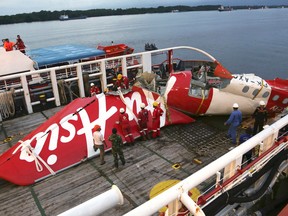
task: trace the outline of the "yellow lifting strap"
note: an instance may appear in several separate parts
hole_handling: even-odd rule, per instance
[[[205,97],[204,90],[202,89],[201,91],[202,95],[202,99],[200,104],[196,112],[196,115],[198,115],[198,111],[199,112],[201,107],[202,107]]]
[[[264,83],[262,78],[261,82],[261,86],[259,90],[255,96],[254,95],[253,100],[256,98],[263,88],[264,86],[263,82]]]
[[[166,115],[170,124],[172,123],[171,118],[171,116],[169,108],[167,104],[166,98],[163,96],[161,96],[163,99],[164,106],[166,110]]]

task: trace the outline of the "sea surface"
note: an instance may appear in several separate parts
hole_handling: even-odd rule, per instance
[[[277,77],[288,79],[288,9],[281,8],[277,9],[237,10],[227,12],[209,11],[135,15],[113,16],[89,18],[80,20],[58,21],[40,22],[4,25],[0,25],[0,38],[8,38],[14,42],[19,33],[29,49],[51,46],[62,44],[81,44],[93,47],[100,45],[108,45],[113,41],[116,43],[125,43],[130,46],[135,48],[135,52],[143,52],[145,43],[155,43],[158,48],[166,48],[176,46],[192,46],[203,50],[209,53],[219,61],[232,73],[253,73],[265,79],[273,79]]]

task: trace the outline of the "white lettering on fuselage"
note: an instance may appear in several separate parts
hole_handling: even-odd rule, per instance
[[[110,119],[118,110],[117,106],[112,106],[107,110],[106,96],[105,98],[104,94],[102,97],[98,97],[98,108],[94,108],[96,112],[98,109],[98,119],[89,119],[92,115],[90,116],[85,109],[78,108],[79,113],[75,114],[71,113],[61,119],[58,123],[54,123],[47,127],[46,132],[40,132],[36,134],[30,139],[24,141],[29,145],[33,144],[34,148],[34,153],[40,156],[44,146],[47,142],[48,149],[51,153],[47,158],[47,163],[50,165],[57,163],[58,159],[56,155],[52,153],[57,149],[58,145],[64,144],[72,142],[75,136],[79,136],[84,135],[85,137],[84,141],[87,146],[88,158],[95,154],[92,143],[93,143],[92,128],[97,124],[101,125],[102,128],[106,129],[106,121]],[[141,96],[140,92],[134,92],[131,96],[131,98],[128,97],[124,98],[126,105],[132,109],[134,104],[136,105],[136,112],[138,113],[140,110],[140,104],[142,103]],[[21,151],[20,155],[20,159],[29,162],[34,161],[34,158],[25,151]],[[154,99],[153,97],[151,98],[148,97],[146,98],[148,105],[153,103]],[[129,116],[129,120],[132,120],[134,113],[128,112]],[[152,114],[153,110],[152,106],[147,106],[147,108]],[[78,128],[82,124],[80,129],[76,129],[76,124]],[[165,109],[163,104],[160,106]],[[164,124],[165,122],[165,114],[164,116]],[[105,130],[102,131],[105,133]]]

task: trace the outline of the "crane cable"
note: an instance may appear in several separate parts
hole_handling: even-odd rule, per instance
[[[202,106],[205,99],[205,93],[203,89],[201,89],[202,98],[201,103],[200,103],[196,112],[196,114],[197,116]]]

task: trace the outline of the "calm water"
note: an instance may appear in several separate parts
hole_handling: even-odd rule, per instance
[[[60,44],[77,43],[92,46],[100,44],[108,45],[112,40],[115,43],[125,43],[135,48],[136,52],[144,50],[144,44],[148,42],[157,44],[158,48],[163,48],[182,45],[193,46],[205,50],[217,59],[229,70],[233,73],[254,73],[266,79],[271,79],[278,77],[288,79],[288,9],[269,9],[263,10],[238,10],[230,12],[221,12],[216,11],[208,12],[190,12],[176,13],[117,16],[90,18],[83,20],[41,22],[7,25],[0,26],[0,37],[3,38],[7,37],[15,41],[16,35],[20,34],[27,45],[30,49]]]

